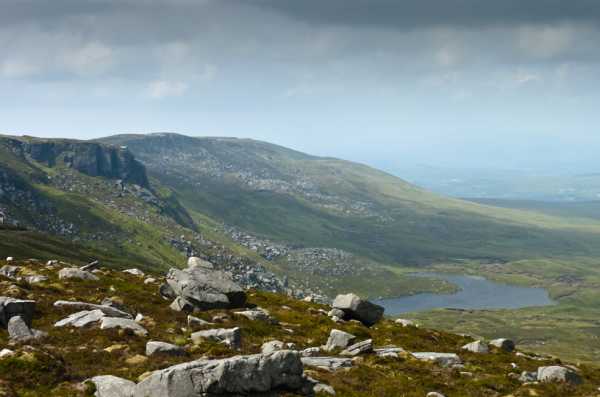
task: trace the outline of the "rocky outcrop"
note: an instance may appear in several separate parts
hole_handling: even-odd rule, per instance
[[[334,371],[343,368],[348,368],[352,367],[352,358],[330,357],[318,357],[304,356],[300,359],[305,366],[315,367],[329,371]]]
[[[298,352],[282,350],[265,355],[261,354],[246,356],[238,356],[226,359],[212,360],[199,360],[174,366],[155,372],[138,384],[135,389],[132,397],[176,397],[209,396],[259,395],[279,391],[300,391],[305,384],[302,363]]]
[[[344,319],[355,319],[368,326],[371,326],[378,322],[383,316],[384,308],[361,298],[353,293],[343,295],[338,295],[332,304],[333,308],[338,309],[344,312]]]
[[[246,301],[246,295],[242,288],[232,280],[232,278],[227,273],[199,266],[196,266],[183,270],[172,268],[167,275],[167,283],[170,288],[164,288],[160,291],[164,295],[168,295],[172,292],[180,300],[177,306],[187,311],[190,307],[196,310],[225,309],[243,307]]]
[[[541,382],[556,382],[563,383],[578,384],[582,383],[581,377],[574,371],[572,369],[560,366],[546,366],[544,367],[539,367],[537,371],[537,380]]]

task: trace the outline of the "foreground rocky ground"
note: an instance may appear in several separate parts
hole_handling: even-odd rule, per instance
[[[476,341],[468,337],[419,328],[407,321],[381,318],[382,309],[350,294],[337,297],[332,307],[255,290],[245,291],[224,272],[216,270],[205,260],[191,259],[186,270],[173,269],[166,275],[146,275],[136,269],[121,271],[106,269],[97,263],[81,268],[57,261],[13,260],[0,262],[0,396],[34,396],[165,397],[262,395],[413,396],[600,396],[600,369],[563,363],[558,358],[540,357],[522,352],[508,340]]]

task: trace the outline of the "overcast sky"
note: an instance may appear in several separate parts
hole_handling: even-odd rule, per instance
[[[262,139],[313,153],[356,160],[391,169],[416,163],[460,167],[532,168],[600,171],[600,0],[143,0],[0,0],[0,132],[85,139],[125,132],[173,131],[191,135],[225,135]]]

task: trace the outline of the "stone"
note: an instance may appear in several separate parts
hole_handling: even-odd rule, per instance
[[[5,349],[7,348],[0,350],[0,359],[2,359],[14,356],[15,354],[15,352],[9,349]]]
[[[119,328],[132,333],[139,336],[147,336],[148,332],[145,328],[133,320],[129,319],[113,317],[102,317],[100,327],[102,330]]]
[[[399,319],[401,318],[394,320],[394,323],[398,324],[404,327],[411,326],[416,326],[416,323],[415,325],[414,321],[406,319]]]
[[[10,257],[6,257],[6,262],[10,262],[14,260],[14,257],[8,256]]]
[[[174,291],[168,283],[163,283],[159,288],[159,293],[163,298],[168,300],[177,298],[177,296]]]
[[[67,301],[59,300],[54,303],[54,307],[68,309],[83,311],[88,311],[99,310],[103,312],[106,316],[127,318],[131,319],[132,315],[120,309],[113,306],[105,305],[101,305],[83,302],[73,301]]]
[[[301,360],[305,366],[314,367],[322,369],[329,371],[334,371],[343,368],[348,368],[352,367],[352,359],[348,358],[332,357],[302,357]]]
[[[262,321],[267,322],[272,324],[276,324],[277,320],[271,316],[269,312],[265,309],[259,308],[248,310],[244,311],[234,312],[235,315],[239,315],[247,318],[253,321]]]
[[[194,344],[199,344],[205,339],[211,340],[223,343],[227,345],[231,348],[237,350],[241,349],[241,330],[238,326],[234,328],[226,329],[223,328],[219,329],[214,329],[199,331],[191,334],[191,338]]]
[[[373,339],[369,339],[364,341],[359,342],[348,347],[343,351],[339,354],[346,356],[356,356],[361,354],[368,353],[373,351]]]
[[[503,338],[498,338],[500,339],[495,339],[489,342],[490,346],[491,345],[507,352],[513,352],[515,349],[515,344],[512,340]]]
[[[380,357],[394,358],[398,358],[402,355],[406,355],[407,351],[404,349],[399,347],[391,346],[390,347],[378,348],[373,350],[376,355]]]
[[[332,305],[335,308],[344,311],[344,319],[355,319],[363,323],[364,325],[371,326],[378,322],[383,316],[384,308],[361,298],[354,294],[350,293],[345,295],[338,295],[335,299]]]
[[[237,284],[233,280],[229,274],[220,271],[207,269],[203,267],[194,267],[183,270],[172,268],[168,273],[167,278],[167,282],[176,295],[184,299],[193,305],[195,310],[227,309],[243,307],[246,301],[246,295],[242,288]]]
[[[37,284],[43,282],[48,281],[48,277],[43,275],[33,275],[29,276],[26,276],[24,279],[27,283],[32,284]]]
[[[80,267],[79,269],[83,271],[88,271],[88,272],[96,269],[100,266],[100,262],[97,260],[95,260],[85,265]]]
[[[188,260],[187,264],[189,268],[198,267],[203,267],[209,269],[214,269],[214,268],[213,264],[208,261],[202,259],[198,257],[189,257]]]
[[[13,316],[9,321],[7,328],[9,335],[10,341],[20,342],[24,342],[29,341],[43,337],[47,335],[46,333],[41,331],[30,329],[21,316]]]
[[[199,327],[214,325],[214,323],[209,322],[194,316],[190,315],[187,316],[187,321],[188,327],[192,328]]]
[[[448,367],[461,364],[462,362],[458,355],[453,353],[447,353],[425,352],[413,352],[412,356],[422,361],[430,361],[435,363],[443,367]]]
[[[554,382],[563,383],[578,384],[582,383],[581,377],[574,371],[572,369],[560,366],[546,366],[544,367],[539,367],[537,371],[537,380],[545,383]]]
[[[313,392],[317,394],[326,394],[334,396],[336,395],[334,388],[329,385],[328,385],[321,383],[317,383],[313,388]]]
[[[446,396],[438,392],[430,392],[425,396],[428,397],[444,397]]]
[[[156,282],[157,280],[155,278],[149,277],[144,280],[144,284],[152,284]]]
[[[318,347],[310,347],[301,351],[301,355],[304,357],[316,357],[320,355],[321,351],[322,350]]]
[[[265,355],[261,354],[244,356],[238,356],[224,359],[212,360],[203,359],[173,366],[153,373],[138,384],[135,389],[133,397],[181,397],[204,396],[251,395],[265,395],[279,390],[294,391],[300,390],[305,384],[305,380],[303,376],[303,367],[298,352],[282,350]]]
[[[137,323],[139,323],[143,321],[145,317],[140,313],[138,313],[134,319]]]
[[[88,271],[82,270],[78,268],[64,268],[59,271],[58,275],[60,280],[83,280],[96,281],[100,279],[92,273]]]
[[[96,322],[100,321],[106,315],[100,310],[85,310],[72,314],[64,319],[60,320],[54,324],[55,327],[59,327],[70,326],[78,328],[84,327]]]
[[[336,308],[332,308],[327,314],[330,318],[336,317],[339,319],[343,318],[345,315],[344,311],[341,310]]]
[[[475,341],[462,346],[462,349],[465,350],[475,353],[479,353],[483,354],[489,352],[489,346],[484,342],[480,340]]]
[[[136,384],[131,381],[110,375],[106,375],[104,376],[97,376],[90,379],[90,381],[95,385],[96,391],[94,395],[97,397],[132,397],[133,395]]]
[[[333,329],[330,333],[329,337],[325,346],[324,345],[324,350],[329,352],[338,349],[342,349],[346,348],[355,337],[355,336],[351,334],[337,329]]]
[[[537,372],[535,372],[523,371],[519,377],[518,376],[518,380],[522,383],[529,383],[536,382],[537,380]]]
[[[146,355],[149,356],[164,354],[164,355],[179,356],[185,355],[185,351],[182,347],[172,344],[164,342],[156,341],[149,341],[146,345]]]
[[[18,273],[20,269],[18,266],[17,266],[6,265],[1,268],[0,269],[0,275],[10,279],[16,279]]]
[[[10,318],[14,316],[21,316],[27,325],[31,327],[31,323],[35,309],[35,301],[18,299],[10,297],[0,297],[0,326],[7,327]]]
[[[109,346],[102,350],[104,350],[104,351],[112,354],[113,353],[121,353],[125,352],[129,350],[129,346],[128,345],[120,344],[115,344],[110,346]]]
[[[129,269],[123,270],[123,273],[127,273],[132,275],[140,277],[144,277],[145,275],[146,274],[142,271],[136,268],[133,268]]]
[[[283,350],[286,348],[286,344],[281,341],[276,340],[272,341],[266,342],[261,346],[261,352],[262,354],[266,354],[271,353],[275,351]]]
[[[148,361],[148,357],[138,354],[135,355],[131,357],[130,357],[125,360],[125,363],[129,365],[135,366],[143,364]]]
[[[194,305],[186,299],[182,297],[176,297],[172,303],[171,302],[170,308],[175,311],[189,313],[193,311],[194,309]]]

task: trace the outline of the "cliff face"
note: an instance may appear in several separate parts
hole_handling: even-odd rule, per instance
[[[38,162],[43,163],[50,167],[62,163],[83,173],[94,177],[99,176],[114,179],[121,179],[125,182],[132,183],[145,187],[149,185],[145,167],[139,162],[134,157],[127,149],[90,142],[58,140],[27,140],[18,142],[22,152]]]

